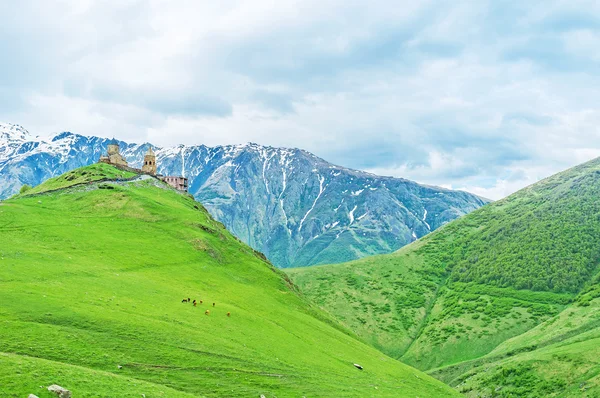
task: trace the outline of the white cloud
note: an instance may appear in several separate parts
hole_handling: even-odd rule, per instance
[[[22,124],[38,135],[63,130],[168,145],[181,143],[217,145],[252,141],[270,145],[301,147],[338,164],[472,191],[495,199],[547,175],[600,154],[599,68],[600,8],[594,1],[553,1],[540,8],[532,3],[498,2],[407,2],[401,6],[384,1],[239,1],[209,2],[152,0],[113,3],[67,0],[51,3],[6,2],[0,5],[1,15],[10,15],[0,27],[0,51],[4,61],[0,67],[0,120]]]

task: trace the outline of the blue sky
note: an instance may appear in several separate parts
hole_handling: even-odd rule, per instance
[[[38,136],[67,130],[87,135],[113,136],[132,141],[150,141],[159,145],[192,144],[210,145],[255,142],[267,145],[301,147],[339,165],[470,191],[496,199],[563,169],[600,155],[600,4],[596,1],[376,1],[195,1],[128,1],[110,2],[63,0],[55,2],[27,1],[0,3],[0,59],[0,121],[20,124]]]

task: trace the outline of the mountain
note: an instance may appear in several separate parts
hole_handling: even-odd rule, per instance
[[[600,348],[598,330],[600,315],[600,200],[600,158],[551,177],[518,192],[503,200],[487,205],[447,225],[393,254],[369,257],[349,263],[290,270],[289,275],[305,294],[340,319],[366,341],[394,357],[436,376],[471,396],[571,396],[580,389],[591,397],[600,394]]]
[[[266,254],[273,263],[280,267],[299,266],[353,260],[367,255],[392,252],[452,220],[474,210],[487,201],[468,193],[421,185],[404,179],[385,177],[335,166],[303,150],[267,147],[254,144],[233,146],[180,146],[172,148],[155,148],[159,173],[167,175],[184,175],[190,179],[190,192],[220,221],[235,235],[250,246]],[[109,140],[96,137],[86,137],[70,133],[62,133],[45,140],[31,137],[21,126],[0,125],[0,198],[15,194],[23,184],[36,185],[48,178],[97,161],[106,148]],[[139,167],[149,144],[129,144],[121,142],[122,152],[132,165]]]
[[[0,394],[18,398],[33,393],[43,398],[50,396],[45,387],[54,383],[72,391],[74,397],[284,397],[365,397],[450,397],[459,395],[437,380],[388,357],[354,338],[350,332],[298,295],[284,274],[265,261],[263,256],[235,238],[197,202],[152,177],[123,172],[108,165],[100,164],[81,168],[55,178],[27,192],[0,203]],[[181,302],[188,297],[198,303]]]

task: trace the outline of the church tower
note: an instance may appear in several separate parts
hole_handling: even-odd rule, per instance
[[[119,143],[113,138],[108,145],[108,156],[103,157],[102,161],[106,162],[108,157],[108,163],[115,165],[128,166],[128,164],[126,160],[120,153]]]
[[[119,145],[117,141],[114,138],[109,142],[108,147],[108,156],[115,155],[119,154]]]
[[[147,153],[145,154],[142,169],[143,172],[148,173],[152,175],[156,175],[157,170],[156,159],[155,153],[153,152],[152,147],[149,147]]]

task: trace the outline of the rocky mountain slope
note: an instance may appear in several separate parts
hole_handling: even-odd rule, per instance
[[[490,204],[446,225],[433,233],[393,254],[374,256],[349,263],[290,270],[289,274],[302,291],[373,345],[404,362],[428,371],[470,396],[569,397],[573,396],[592,397],[600,394],[600,348],[598,331],[600,299],[600,159],[595,159],[526,188],[503,200]]]
[[[75,170],[44,183],[40,187],[0,203],[0,395],[4,397],[24,397],[32,393],[42,398],[53,396],[45,388],[55,383],[72,391],[74,397],[302,397],[458,397],[448,386],[369,347],[299,295],[281,272],[264,260],[261,255],[236,239],[197,202],[151,177],[132,180],[133,175],[102,163]],[[181,302],[189,297],[197,303]]]
[[[281,267],[309,265],[353,260],[368,255],[391,252],[429,233],[445,223],[470,212],[487,202],[473,194],[422,185],[400,178],[382,177],[333,165],[303,150],[267,147],[254,144],[233,146],[181,146],[170,148],[156,148],[159,174],[184,175],[190,179],[190,192],[205,205],[209,212],[245,243],[266,254],[273,263]],[[78,167],[94,163],[106,149],[107,139],[62,133],[45,140],[34,138],[20,126],[0,124],[0,198],[15,194],[22,184],[36,185],[48,178]],[[122,142],[122,151],[132,165],[139,167],[148,144],[129,144]]]

